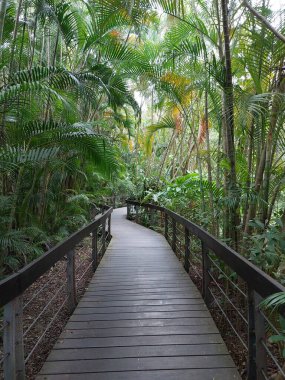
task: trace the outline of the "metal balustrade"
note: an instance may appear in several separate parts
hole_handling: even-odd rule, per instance
[[[47,252],[39,258],[14,274],[0,282],[0,306],[2,310],[2,318],[0,328],[1,339],[0,350],[1,360],[0,358],[1,371],[0,376],[6,380],[22,380],[28,377],[33,377],[37,373],[59,335],[69,317],[75,308],[79,298],[84,292],[88,282],[105,252],[111,237],[111,214],[114,209],[104,206],[93,221]]]
[[[270,336],[284,334],[278,320],[285,315],[283,310],[276,310],[272,312],[266,312],[260,308],[261,301],[273,294],[285,291],[285,287],[269,276],[238,253],[192,222],[168,209],[157,205],[141,203],[133,200],[127,200],[127,215],[129,219],[163,233],[175,253],[182,262],[185,269],[199,289],[223,336],[227,336],[227,340],[229,350],[235,359],[239,356],[239,363],[247,363],[244,375],[250,380],[268,380],[278,375],[278,379],[285,378],[285,363],[283,358],[284,342],[274,343],[270,340]]]

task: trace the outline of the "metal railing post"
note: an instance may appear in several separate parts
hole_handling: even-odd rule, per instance
[[[166,212],[165,211],[164,218],[165,223],[164,228],[164,235],[167,241],[168,241],[168,216]]]
[[[111,213],[108,218],[108,238],[110,242],[111,239]]]
[[[24,380],[25,378],[24,344],[23,343],[23,305],[22,296],[18,296],[7,304],[5,305],[4,310],[4,329],[3,338],[4,360],[3,367],[5,380]]]
[[[24,351],[23,330],[23,295],[19,296],[15,299],[16,306],[15,304],[16,313],[15,318],[16,326],[15,342],[16,346],[15,350],[16,358],[16,376],[17,380],[24,380],[25,378],[25,364]]]
[[[95,272],[97,267],[97,262],[98,244],[98,239],[97,232],[98,234],[98,229],[96,228],[92,233],[92,266],[93,272]]]
[[[262,372],[267,373],[267,356],[266,351],[263,344],[266,338],[266,328],[264,319],[260,311],[259,305],[262,300],[261,296],[254,291],[254,306],[255,315],[254,313],[255,332],[256,354],[256,380],[263,380],[264,378]]]
[[[163,231],[164,223],[164,213],[161,209],[160,212],[160,223],[161,233]]]
[[[255,324],[255,301],[254,292],[252,289],[248,289],[248,293],[247,291],[248,297],[247,307],[248,321],[248,347],[247,370],[247,379],[250,380],[256,380],[256,347]]]
[[[150,209],[150,225],[154,230],[155,225],[154,227],[154,214],[155,210],[154,209]]]
[[[173,217],[172,220],[172,248],[175,253],[176,253],[176,243],[177,239],[176,230],[176,221]]]
[[[106,220],[102,222],[102,252],[99,253],[101,253],[101,257],[99,258],[102,258],[105,252],[106,248]]]
[[[3,337],[4,359],[3,367],[4,371],[4,380],[12,379],[10,380],[16,380],[16,373],[15,368],[16,370],[15,346],[15,300],[13,300],[4,306],[4,318],[3,322],[5,325]]]
[[[68,307],[70,312],[71,312],[75,309],[77,301],[76,300],[76,292],[75,271],[75,253],[73,249],[68,252],[67,257],[67,287]]]
[[[204,242],[202,241],[201,240],[202,248],[202,263],[203,277],[202,292],[203,298],[207,306],[209,306],[211,301],[211,294],[209,290],[210,282],[210,277],[209,273],[210,269],[210,261],[208,256],[209,252],[209,251]]]
[[[185,243],[185,250],[184,263],[184,267],[187,273],[189,272],[190,266],[190,261],[189,263],[190,257],[190,239],[189,230],[185,227],[184,231]]]

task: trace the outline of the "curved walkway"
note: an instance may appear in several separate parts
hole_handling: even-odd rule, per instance
[[[223,341],[198,291],[174,254],[163,236],[151,230],[126,220],[126,208],[116,209],[112,215],[112,232],[113,238],[89,286],[44,365],[37,380],[91,379],[98,380],[227,380],[241,379]]]

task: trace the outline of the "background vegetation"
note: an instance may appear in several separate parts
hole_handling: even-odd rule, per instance
[[[88,221],[92,208],[115,194],[158,202],[187,216],[229,244],[284,283],[285,215],[284,189],[285,183],[285,154],[284,103],[285,81],[284,12],[274,12],[267,0],[246,1],[208,0],[189,1],[161,0],[150,1],[92,0],[78,2],[51,0],[2,0],[0,12],[0,205],[1,209],[0,226],[1,276],[17,269]]]

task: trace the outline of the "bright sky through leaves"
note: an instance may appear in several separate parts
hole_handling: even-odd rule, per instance
[[[276,10],[285,9],[285,0],[271,0],[271,6],[273,10]]]

